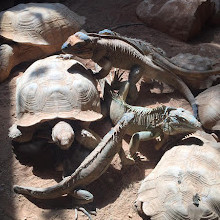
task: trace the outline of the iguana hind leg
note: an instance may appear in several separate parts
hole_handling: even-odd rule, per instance
[[[122,82],[122,74],[118,71],[120,70],[116,70],[114,74],[114,77],[111,83],[111,87],[119,90],[119,94],[122,99],[128,103],[131,103],[135,101],[138,95],[136,84],[139,80],[140,79],[142,74],[141,75],[140,67],[138,66],[133,66],[130,71],[128,80]]]
[[[69,196],[70,194],[73,198],[73,200],[74,204],[79,205],[87,204],[93,202],[94,197],[89,191],[80,189],[75,189],[74,191],[68,194]]]
[[[126,101],[128,103],[134,103],[138,96],[138,92],[136,84],[140,79],[142,76],[141,68],[139,66],[135,65],[131,68],[128,79],[129,87],[127,98],[123,100]]]
[[[76,190],[75,190],[72,192],[68,194],[71,195],[73,198],[73,202],[75,206],[76,204],[75,211],[75,220],[79,219],[78,218],[78,210],[83,212],[90,220],[92,220],[91,216],[92,212],[91,213],[84,208],[85,207],[77,206],[80,205],[87,204],[91,202],[93,202],[94,196],[88,191],[80,189]]]

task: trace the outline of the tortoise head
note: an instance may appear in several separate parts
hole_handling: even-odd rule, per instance
[[[52,140],[63,150],[68,150],[72,144],[74,140],[74,132],[71,126],[71,125],[66,122],[62,121],[60,121],[53,127],[52,132]]]
[[[182,108],[173,109],[171,108],[168,113],[165,119],[162,127],[165,134],[173,135],[180,134],[188,133],[192,133],[201,128],[201,123],[188,111]]]
[[[93,55],[94,42],[95,43],[97,39],[96,37],[91,37],[86,34],[82,32],[76,32],[75,34],[70,36],[67,40],[62,46],[61,48],[64,53],[72,54],[84,59],[91,59]]]

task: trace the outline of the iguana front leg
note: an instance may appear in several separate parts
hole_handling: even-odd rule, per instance
[[[129,145],[129,150],[130,154],[129,156],[133,157],[136,152],[138,151],[139,145],[141,141],[145,141],[157,138],[158,137],[161,135],[161,132],[159,131],[154,132],[150,131],[139,131],[141,132],[137,132],[132,135]]]
[[[94,74],[95,78],[97,79],[101,79],[106,77],[109,73],[112,67],[112,64],[108,58],[104,57],[102,58],[98,61],[97,62],[98,65],[102,67],[102,69],[98,72]]]

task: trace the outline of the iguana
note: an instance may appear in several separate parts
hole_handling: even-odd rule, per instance
[[[160,48],[155,47],[151,44],[143,40],[129,37],[123,36],[116,32],[109,29],[105,29],[103,30],[98,32],[98,34],[105,35],[103,36],[108,35],[113,36],[120,39],[125,39],[123,40],[127,41],[135,47],[141,50],[144,54],[148,56],[151,55],[152,62],[158,65],[162,68],[164,68],[174,73],[180,77],[188,86],[193,87],[194,87],[194,82],[195,80],[198,84],[198,79],[199,81],[203,81],[205,80],[209,77],[215,75],[220,75],[220,69],[208,70],[200,71],[202,70],[191,70],[183,68],[179,66],[172,60],[167,57],[165,51],[164,51]]]
[[[92,201],[93,197],[91,199],[90,193],[86,192],[88,191],[82,192],[83,191],[78,189],[91,183],[100,177],[106,170],[109,166],[114,156],[118,153],[122,161],[122,164],[126,164],[130,159],[126,158],[122,148],[122,139],[125,133],[127,128],[131,122],[134,117],[134,113],[125,113],[113,128],[104,136],[102,140],[98,145],[85,159],[75,171],[74,173],[69,176],[65,177],[62,181],[55,185],[50,187],[45,188],[41,188],[27,187],[15,185],[13,190],[17,193],[30,196],[35,198],[42,199],[51,199],[62,196],[62,195],[71,194],[72,196],[82,200],[84,204]],[[79,203],[82,204],[82,202]]]
[[[192,133],[199,129],[201,126],[200,122],[188,111],[182,108],[177,108],[165,106],[164,105],[154,108],[135,106],[130,105],[125,102],[128,93],[129,87],[129,81],[126,81],[124,85],[120,89],[118,94],[111,91],[112,87],[106,83],[105,87],[104,98],[104,102],[107,107],[106,111],[109,112],[110,119],[112,120],[113,124],[116,124],[123,114],[127,112],[131,112],[134,114],[134,118],[131,122],[126,131],[126,133],[132,136],[129,145],[130,153],[129,157],[133,157],[138,150],[140,140],[141,141],[146,141],[152,139],[161,138],[161,141],[154,147],[159,150],[171,134],[172,135],[187,134]]]
[[[194,115],[197,116],[197,109],[194,96],[184,82],[177,76],[168,70],[158,64],[152,61],[152,57],[150,53],[148,55],[138,46],[130,41],[120,37],[116,36],[99,34],[91,33],[86,34],[81,32],[78,32],[73,35],[69,37],[67,41],[63,44],[62,49],[63,53],[73,54],[81,58],[86,59],[91,59],[100,66],[103,68],[97,73],[95,75],[96,79],[104,78],[110,71],[112,67],[115,67],[123,69],[130,70],[129,79],[132,85],[136,84],[136,83],[141,77],[153,79],[160,81],[172,86],[182,93],[187,99],[190,103],[193,109]],[[132,92],[128,94],[132,96]]]

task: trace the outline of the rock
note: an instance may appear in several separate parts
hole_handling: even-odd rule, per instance
[[[211,19],[211,24],[216,25],[220,25],[220,1],[218,0],[213,0],[211,1],[215,3],[215,12],[212,18]]]
[[[179,39],[185,41],[197,35],[207,20],[210,19],[213,14],[215,14],[215,2],[211,0],[151,0],[144,0],[137,6],[136,13],[139,18],[150,27],[154,28],[166,33]]]
[[[214,63],[214,60],[210,58],[206,57],[203,57],[199,55],[195,55],[188,53],[180,53],[170,59],[174,64],[178,66],[188,70],[206,71],[211,70]]]

